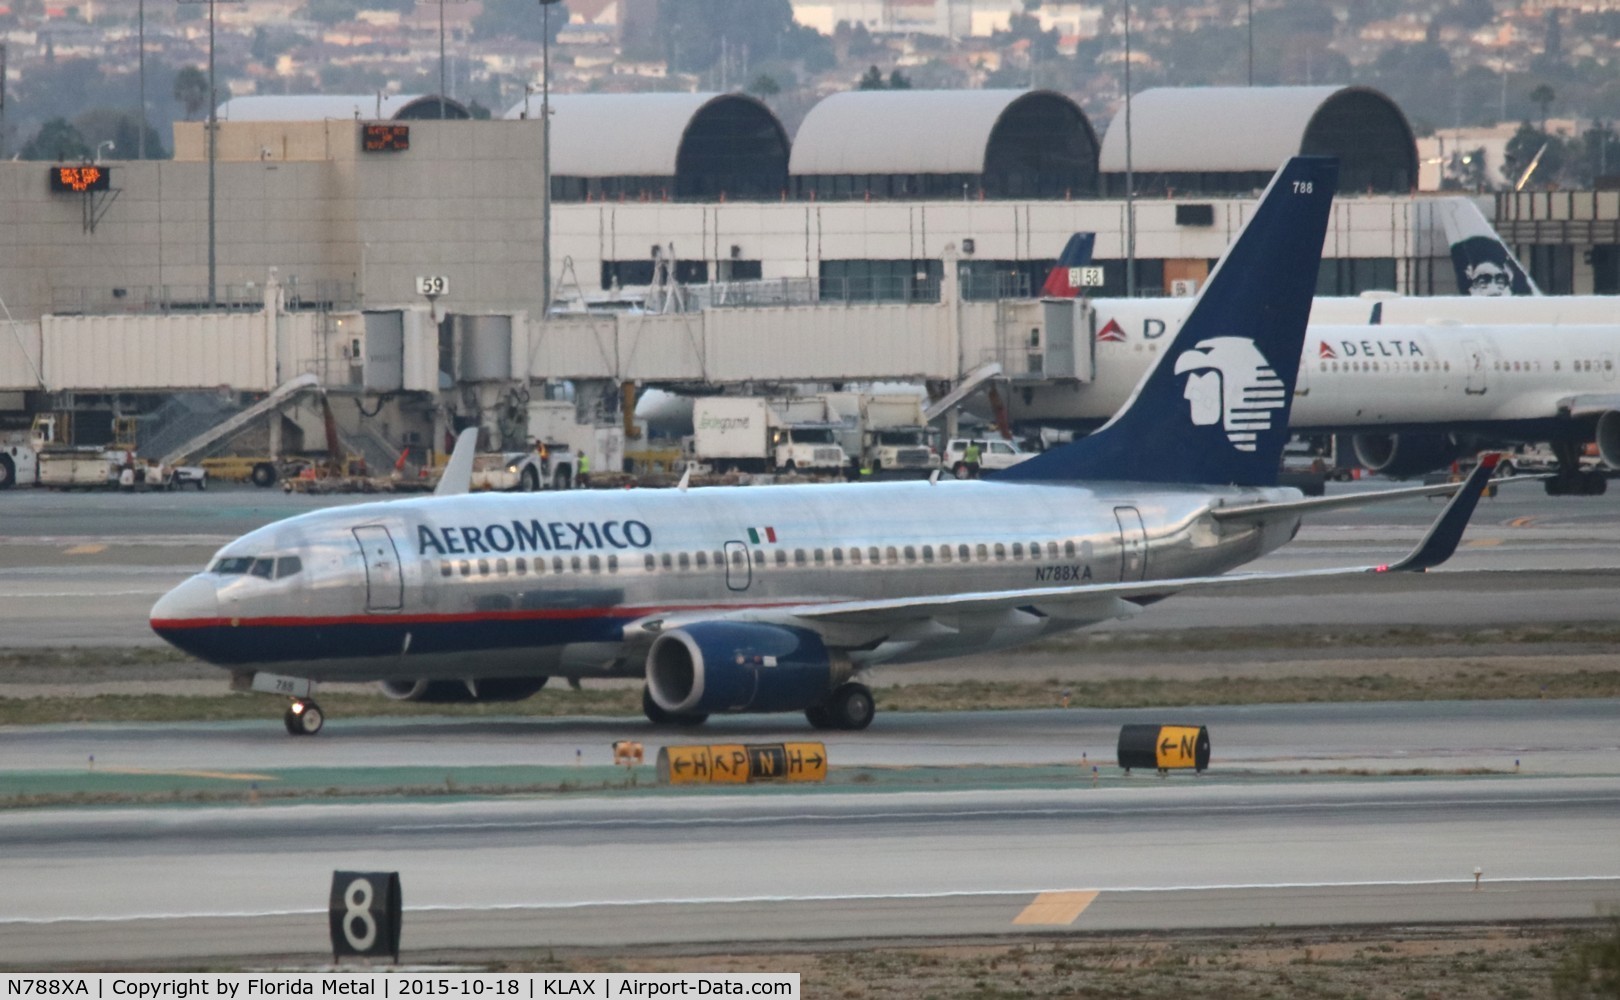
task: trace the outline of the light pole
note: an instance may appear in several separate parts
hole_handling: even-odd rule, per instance
[[[215,42],[216,4],[222,2],[243,2],[243,0],[177,0],[183,4],[206,2],[208,6],[208,107],[206,152],[208,165],[207,206],[208,249],[207,257],[208,285],[208,304],[210,309],[217,307],[216,226],[216,172],[217,150],[217,93],[215,63]]]
[[[542,101],[541,105],[542,123],[542,190],[543,194],[542,227],[542,318],[548,315],[552,299],[551,288],[551,156],[549,90],[549,9],[559,0],[538,0],[542,14]]]
[[[1135,252],[1134,185],[1132,132],[1131,57],[1131,0],[1124,0],[1125,21],[1124,30],[1125,54],[1124,89],[1126,180],[1125,204],[1126,210],[1126,297],[1134,297],[1136,293]]]
[[[144,37],[144,10],[145,0],[139,0],[138,11],[138,81],[140,108],[137,159],[146,160],[146,144],[147,112],[144,61],[145,52]]]

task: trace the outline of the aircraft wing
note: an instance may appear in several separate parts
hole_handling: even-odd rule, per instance
[[[1374,494],[1371,498],[1405,497],[1456,490],[1455,495],[1420,542],[1404,559],[1392,564],[1284,572],[1246,573],[1102,584],[1092,584],[756,608],[717,616],[725,620],[755,621],[806,627],[822,632],[829,645],[851,648],[887,638],[904,638],[918,630],[952,628],[966,618],[994,625],[994,616],[1022,613],[1073,620],[1102,621],[1133,615],[1147,605],[1181,591],[1210,590],[1260,583],[1381,573],[1423,571],[1444,563],[1454,552],[1500,457],[1487,455],[1463,483]],[[653,632],[700,620],[717,620],[713,613],[674,613],[640,624]],[[1281,505],[1262,505],[1275,511]]]

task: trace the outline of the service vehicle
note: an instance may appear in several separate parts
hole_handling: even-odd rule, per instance
[[[1023,450],[1016,444],[1000,438],[953,438],[948,442],[942,457],[942,463],[958,479],[970,478],[971,472],[965,459],[968,445],[975,442],[980,448],[980,471],[995,471],[1007,469],[1034,457],[1037,453]]]
[[[790,472],[814,470],[841,471],[848,465],[848,455],[836,439],[842,425],[829,420],[787,422],[770,399],[747,397],[705,397],[694,401],[694,431],[691,450],[692,459],[719,472],[737,471],[752,472],[778,471]],[[802,413],[804,400],[795,400],[794,405]]]

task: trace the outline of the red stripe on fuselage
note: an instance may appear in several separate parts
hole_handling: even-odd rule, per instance
[[[365,624],[399,624],[472,623],[490,621],[554,621],[611,618],[635,619],[650,615],[710,611],[731,611],[796,606],[807,602],[783,602],[768,604],[748,604],[635,608],[631,607],[580,609],[534,609],[426,614],[393,614],[386,612],[339,616],[291,616],[248,618],[217,617],[188,619],[151,619],[150,626],[155,629],[175,629],[256,626],[292,627]]]

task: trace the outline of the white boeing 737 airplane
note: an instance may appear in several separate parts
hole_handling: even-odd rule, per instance
[[[1016,646],[1051,633],[1127,616],[1168,595],[1243,581],[1429,568],[1451,555],[1491,469],[1488,461],[1462,486],[1417,550],[1391,567],[1219,576],[1288,542],[1306,511],[1447,489],[1426,488],[1312,501],[1275,484],[1338,163],[1331,159],[1295,158],[1281,169],[1179,332],[1111,423],[1085,439],[1047,452],[990,480],[441,496],[334,508],[268,525],[224,546],[209,566],[165,595],[152,610],[151,627],[175,646],[234,673],[240,686],[293,697],[285,725],[294,735],[317,732],[324,716],[310,696],[315,681],[379,680],[396,697],[428,701],[515,699],[535,694],[550,676],[645,676],[644,711],[656,723],[695,724],[717,712],[802,712],[818,728],[860,729],[872,722],[874,698],[857,677],[874,664],[930,660]],[[464,490],[472,453],[465,437],[444,476],[444,491]]]

